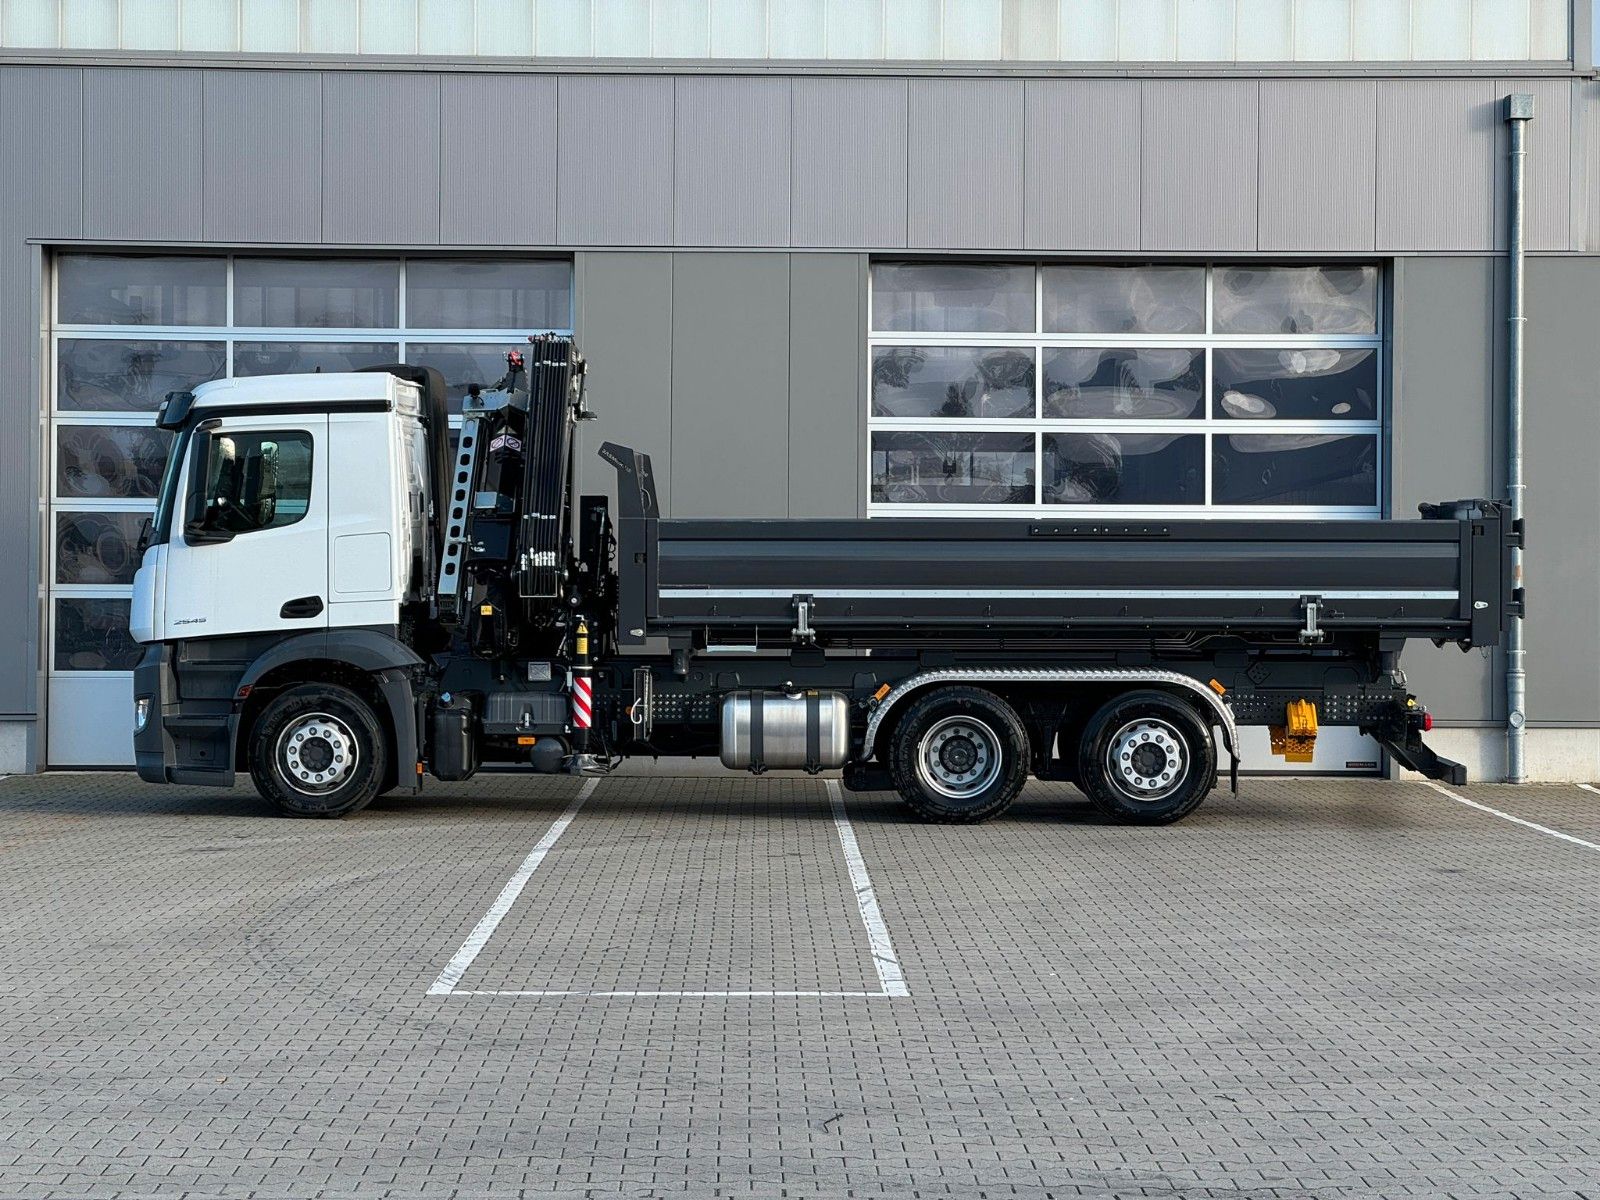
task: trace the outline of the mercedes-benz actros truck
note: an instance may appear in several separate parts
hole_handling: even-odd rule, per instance
[[[1060,513],[1022,518],[823,520],[670,519],[660,513],[648,454],[607,442],[598,453],[617,473],[617,498],[573,495],[579,427],[586,416],[583,361],[568,338],[540,336],[507,355],[507,373],[493,388],[470,390],[455,432],[439,374],[413,366],[219,381],[167,396],[157,421],[174,441],[134,588],[132,635],[148,647],[134,675],[137,772],[153,783],[228,786],[240,770],[286,815],[343,817],[387,792],[418,792],[426,777],[459,782],[490,763],[572,773],[606,771],[627,756],[716,756],[733,771],[841,771],[846,788],[895,791],[921,819],[973,823],[1003,812],[1031,777],[1074,782],[1107,818],[1129,823],[1168,823],[1194,810],[1215,786],[1223,757],[1237,787],[1240,725],[1268,725],[1274,752],[1308,763],[1319,726],[1357,726],[1407,769],[1461,783],[1465,772],[1425,746],[1430,717],[1407,688],[1399,657],[1408,639],[1486,648],[1521,611],[1509,559],[1521,536],[1497,501],[1424,505],[1420,520],[1120,520]]]

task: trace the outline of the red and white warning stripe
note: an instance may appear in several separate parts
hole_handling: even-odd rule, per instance
[[[586,729],[591,728],[592,716],[592,678],[580,675],[573,678],[571,698],[574,724],[577,728]]]

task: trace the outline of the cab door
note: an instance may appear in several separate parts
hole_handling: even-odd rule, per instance
[[[164,635],[167,640],[327,628],[328,620],[328,419],[325,415],[253,415],[206,420],[194,431],[185,468],[184,502],[176,506],[166,557]]]

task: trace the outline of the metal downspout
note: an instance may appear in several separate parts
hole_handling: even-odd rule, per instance
[[[1523,474],[1524,276],[1524,241],[1526,128],[1534,113],[1534,98],[1530,93],[1509,94],[1504,101],[1504,119],[1509,127],[1509,199],[1507,327],[1507,397],[1508,401],[1507,480],[1512,520],[1520,526],[1523,516],[1525,486]],[[1507,631],[1507,672],[1506,782],[1514,784],[1525,783],[1526,678],[1523,617],[1513,617]],[[1513,588],[1523,587],[1523,551],[1519,546],[1512,551]]]

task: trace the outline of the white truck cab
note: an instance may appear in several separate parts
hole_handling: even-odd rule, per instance
[[[197,388],[183,413],[165,410],[162,423],[184,427],[170,457],[145,556],[134,583],[130,631],[140,643],[359,626],[395,627],[401,605],[416,586],[426,520],[419,508],[427,494],[420,389],[386,372],[293,375],[216,381]]]

